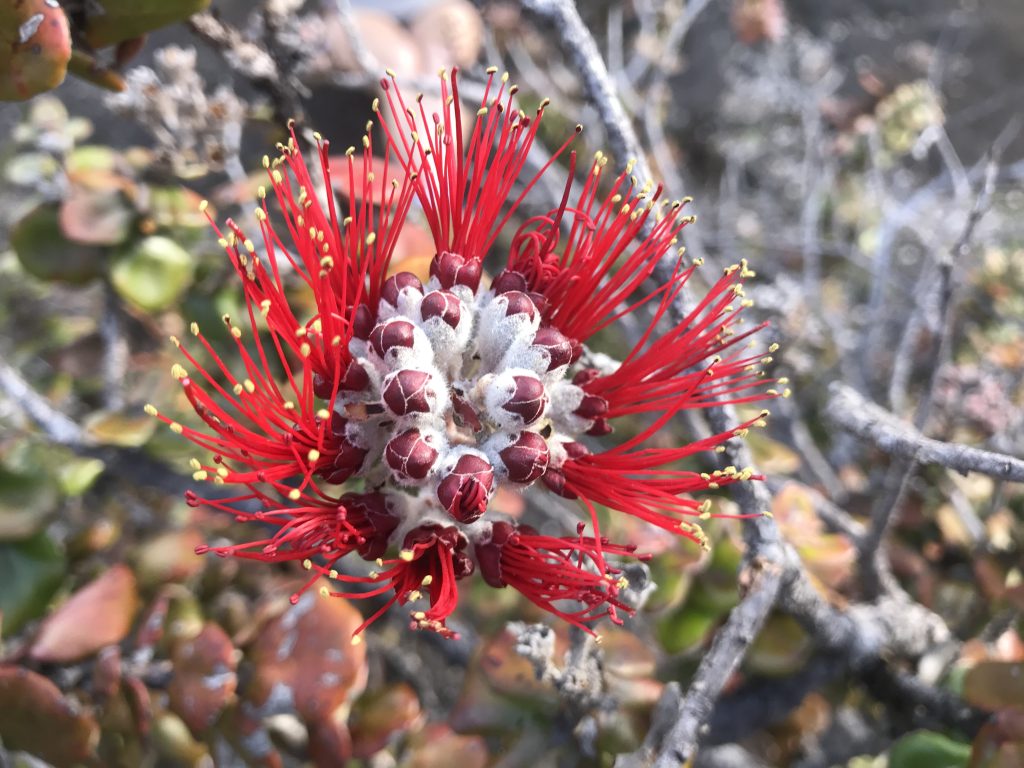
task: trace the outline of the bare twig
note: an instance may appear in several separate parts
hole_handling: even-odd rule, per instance
[[[111,410],[121,410],[125,404],[125,377],[128,366],[130,351],[124,328],[120,299],[111,285],[104,283],[104,312],[100,324],[100,333],[103,343],[103,354],[102,365],[104,389],[104,406]]]
[[[609,147],[620,166],[631,160],[635,161],[634,171],[639,179],[651,179],[651,172],[634,128],[621,103],[595,41],[583,22],[572,0],[520,0],[520,5],[557,30],[563,49],[580,76],[589,102],[598,111],[601,122],[606,132]]]
[[[49,439],[58,444],[73,447],[80,447],[88,444],[88,440],[82,429],[71,419],[56,409],[27,383],[17,370],[0,358],[0,390],[31,419],[43,429]]]
[[[354,15],[351,0],[333,0],[333,2],[342,31],[356,61],[361,70],[365,73],[378,76],[382,68],[374,55],[365,44],[358,28]]]
[[[670,768],[686,762],[695,754],[699,735],[703,726],[709,719],[723,689],[738,667],[749,645],[758,634],[774,603],[782,583],[783,570],[776,565],[769,563],[760,568],[753,577],[753,583],[738,606],[732,610],[726,623],[716,634],[710,649],[703,657],[685,698],[674,708],[663,713],[674,725],[664,734],[653,728],[641,751],[620,757],[615,764],[616,768],[639,768],[650,765],[656,768]]]
[[[908,459],[915,459],[921,464],[938,464],[962,473],[977,472],[997,478],[1017,482],[1024,482],[1024,460],[1010,456],[954,443],[949,443],[924,437],[920,432],[888,411],[873,403],[848,386],[835,382],[830,387],[829,413],[836,423],[861,438],[867,440],[884,453]]]
[[[914,424],[919,429],[924,429],[934,398],[939,372],[945,360],[949,357],[952,332],[951,308],[954,291],[953,271],[956,264],[965,260],[970,254],[974,234],[977,226],[987,211],[994,191],[1001,157],[1006,147],[1020,130],[1020,120],[1013,120],[1002,132],[990,150],[983,179],[962,231],[953,248],[940,259],[938,265],[939,277],[936,292],[938,303],[939,332],[934,342],[931,356],[934,361],[925,390],[914,416]]]

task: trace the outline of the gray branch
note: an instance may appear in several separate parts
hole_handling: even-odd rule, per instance
[[[588,101],[598,112],[611,151],[621,167],[631,160],[635,161],[635,175],[642,181],[651,179],[652,175],[639,139],[616,91],[613,82],[594,39],[581,18],[572,0],[520,0],[520,5],[557,31],[563,50],[580,76]]]
[[[1007,455],[954,443],[945,442],[925,437],[919,431],[890,412],[865,398],[851,387],[835,381],[830,387],[829,414],[838,425],[860,438],[869,442],[884,453],[924,465],[931,464],[940,465],[962,473],[975,472],[1014,482],[1024,482],[1024,460]]]

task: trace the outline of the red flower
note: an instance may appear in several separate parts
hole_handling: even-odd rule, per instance
[[[488,282],[482,262],[545,168],[567,153],[571,179],[576,163],[571,137],[532,178],[522,172],[545,105],[529,118],[514,106],[515,89],[492,71],[467,139],[455,73],[441,79],[442,114],[406,102],[392,77],[382,82],[391,122],[378,111],[397,180],[373,185],[370,135],[364,136],[362,157],[347,152],[348,204],[338,211],[332,194],[327,142],[317,139],[320,182],[313,179],[293,137],[277,161],[265,161],[277,206],[258,208],[259,247],[232,221],[220,238],[244,286],[247,310],[243,325],[225,318],[239,355],[236,369],[229,367],[193,324],[193,332],[209,363],[180,344],[194,374],[177,365],[173,371],[206,428],[192,429],[157,415],[212,456],[194,463],[195,479],[245,488],[231,498],[188,499],[230,513],[264,532],[248,543],[200,550],[264,561],[298,560],[318,578],[324,574],[342,586],[330,593],[355,598],[392,595],[367,625],[395,603],[427,603],[411,612],[412,626],[450,634],[446,622],[458,602],[457,582],[479,569],[487,584],[516,589],[535,604],[580,627],[627,612],[621,572],[605,559],[635,557],[635,546],[612,544],[597,530],[597,504],[706,543],[697,521],[711,516],[710,502],[690,495],[752,477],[751,470],[731,468],[710,474],[679,469],[678,462],[762,424],[764,413],[728,432],[675,448],[649,447],[650,438],[682,410],[724,402],[745,403],[774,396],[758,368],[770,358],[750,351],[752,329],[740,331],[744,280],[753,274],[743,264],[730,268],[686,319],[671,323],[668,311],[696,269],[672,251],[685,224],[684,203],[661,201],[661,189],[639,188],[627,171],[602,195],[606,159],[598,154],[578,194],[568,185],[558,209],[528,221],[512,236],[505,268]],[[499,486],[522,490],[539,480],[546,491],[579,500],[588,513],[592,535],[558,538],[503,520],[487,507]],[[436,250],[427,285],[408,272],[387,277],[391,253],[415,197],[429,224]],[[652,317],[638,345],[621,363],[579,366],[584,345],[594,334],[642,306]],[[649,413],[650,426],[626,441],[586,442],[613,432],[616,418]],[[677,265],[669,282],[643,293],[658,264],[669,258]],[[302,310],[288,298],[296,280],[312,292],[316,310]],[[353,553],[377,564],[369,574],[344,571],[338,561]],[[338,485],[360,479],[364,493],[344,493]]]

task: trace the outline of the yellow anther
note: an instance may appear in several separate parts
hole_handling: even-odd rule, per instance
[[[147,403],[144,407],[144,411],[147,415],[156,417],[158,415],[158,411],[153,404]]]
[[[297,489],[292,489],[288,494],[288,498],[293,501],[298,501],[301,497],[301,492]]]
[[[183,434],[183,428],[181,424],[176,422],[172,422],[168,425],[171,431],[177,434]]]

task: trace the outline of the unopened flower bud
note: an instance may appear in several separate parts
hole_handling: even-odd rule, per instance
[[[501,559],[502,550],[517,529],[511,524],[503,520],[493,523],[491,540],[484,544],[477,544],[474,549],[482,577],[488,585],[497,588],[505,587],[506,583],[502,576]]]
[[[576,373],[572,379],[572,383],[577,386],[582,387],[601,376],[600,371],[595,368],[584,368]]]
[[[457,328],[461,314],[461,303],[455,295],[448,291],[431,291],[424,296],[420,309],[422,319],[427,320],[433,317],[439,317],[448,325],[453,328]]]
[[[473,574],[476,566],[472,559],[464,552],[458,551],[453,554],[453,572],[456,580],[460,580]]]
[[[610,421],[606,418],[602,417],[597,417],[594,421],[591,427],[586,432],[587,435],[598,437],[606,435],[613,431]]]
[[[608,402],[602,397],[588,393],[584,393],[583,397],[578,407],[575,409],[574,414],[586,419],[596,419],[605,416],[608,411]]]
[[[558,495],[568,499],[576,499],[576,494],[565,488],[566,480],[565,476],[561,469],[549,468],[541,478],[543,483],[549,490]]]
[[[321,399],[329,399],[333,391],[333,381],[329,378],[325,377],[318,373],[313,373],[313,391],[315,396]]]
[[[461,523],[470,523],[480,518],[486,510],[488,498],[493,485],[494,471],[487,459],[471,454],[465,454],[459,458],[454,468],[438,485],[437,496],[441,504],[455,520]]]
[[[475,292],[479,285],[481,274],[481,265],[478,259],[468,259],[458,254],[446,251],[436,255],[430,265],[430,275],[437,278],[443,288],[449,289],[456,285],[465,286]]]
[[[389,376],[384,380],[382,393],[384,401],[393,414],[402,416],[412,413],[429,413],[431,409],[431,402],[436,398],[431,385],[431,375],[427,372],[409,369],[403,369]]]
[[[460,391],[453,390],[451,394],[455,420],[457,425],[469,428],[474,432],[482,431],[483,425],[475,408],[465,397]]]
[[[358,553],[366,560],[374,560],[384,555],[388,547],[390,537],[400,523],[400,517],[389,508],[387,495],[377,492],[365,494],[345,494],[341,499],[341,505],[349,515],[360,516],[365,519],[372,532],[357,548]]]
[[[540,419],[544,412],[547,402],[547,395],[543,384],[537,377],[526,375],[516,375],[512,377],[514,382],[514,389],[510,396],[501,407],[505,411],[519,416],[522,420],[523,425],[529,425]]]
[[[365,304],[360,304],[355,311],[352,323],[353,336],[358,339],[367,340],[375,324],[375,318],[369,307]]]
[[[528,284],[524,274],[510,269],[506,269],[501,272],[492,280],[491,287],[492,291],[497,295],[513,291],[527,292],[528,288]]]
[[[349,439],[347,431],[348,421],[334,412],[331,416],[331,430],[333,437],[332,444],[336,451],[332,463],[324,468],[320,472],[326,482],[332,484],[341,484],[359,471],[367,455],[368,451],[356,445]]]
[[[405,288],[411,288],[418,292],[422,293],[423,287],[421,282],[417,276],[409,272],[400,272],[388,278],[384,284],[381,293],[381,298],[393,306],[397,306],[400,292]]]
[[[438,457],[438,451],[430,445],[430,437],[422,435],[420,430],[414,428],[406,431],[394,437],[387,443],[384,453],[387,464],[400,479],[411,480],[422,480],[428,475]]]
[[[537,310],[533,302],[527,294],[519,291],[510,291],[501,295],[507,301],[505,316],[508,317],[518,314],[525,314],[532,320],[537,314]]]
[[[537,329],[532,342],[532,346],[545,350],[550,355],[550,362],[546,371],[551,371],[561,366],[571,364],[578,355],[577,351],[579,344],[569,339],[556,329],[549,326]]]
[[[366,390],[370,383],[370,378],[364,366],[356,360],[352,360],[345,371],[339,386],[341,390],[352,392],[361,392]]]
[[[374,327],[369,336],[369,341],[374,350],[382,357],[391,349],[398,347],[412,348],[414,341],[414,326],[408,321],[397,319],[393,319],[380,324]]]
[[[512,443],[500,451],[499,455],[506,469],[508,479],[512,482],[524,484],[532,483],[544,474],[549,460],[549,451],[546,440],[540,435],[534,432],[524,431],[517,436]]]

